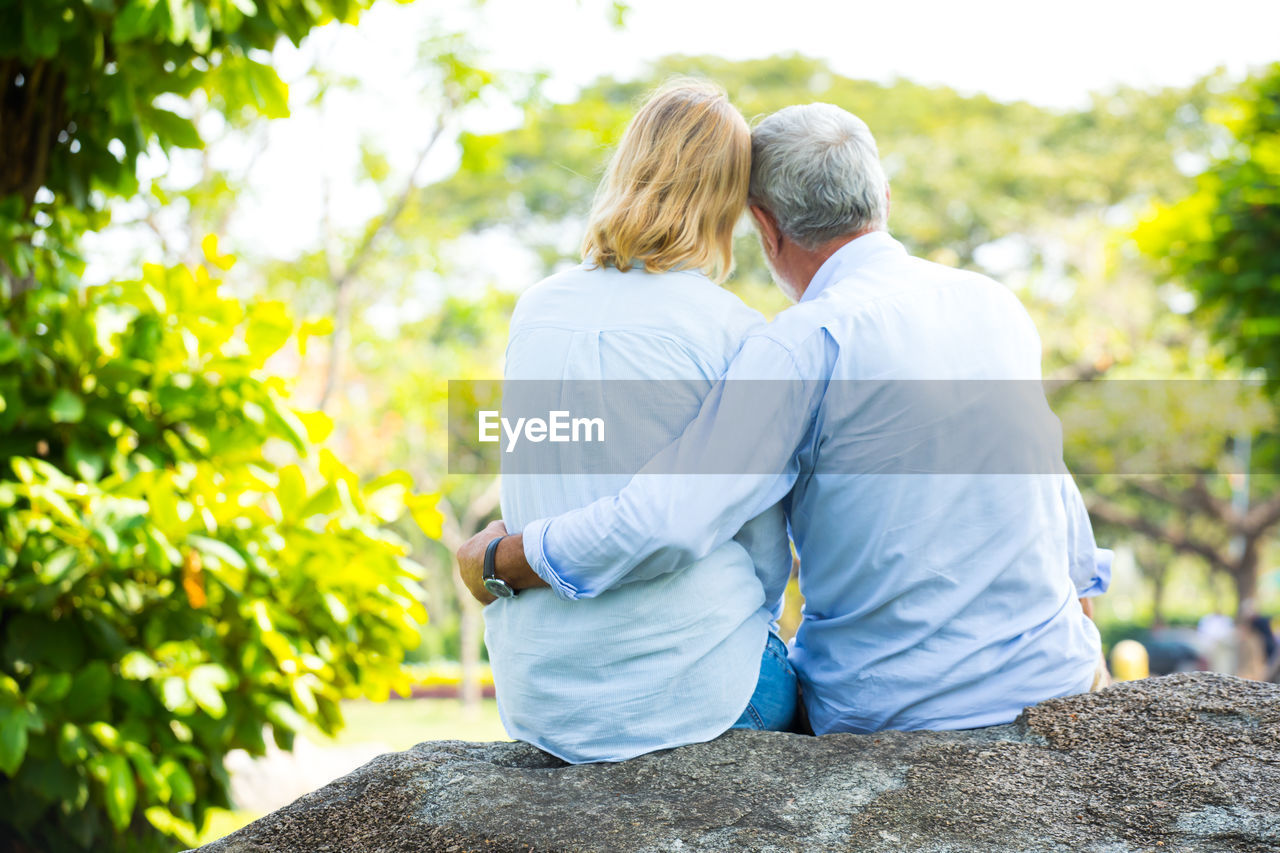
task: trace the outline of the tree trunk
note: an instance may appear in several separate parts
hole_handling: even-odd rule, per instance
[[[460,694],[465,718],[478,715],[482,696],[480,681],[480,658],[482,638],[483,608],[473,597],[462,581],[456,566],[451,566],[451,579],[455,590],[460,612],[460,657],[461,673]],[[499,506],[499,480],[495,478],[485,490],[471,499],[459,519],[449,501],[442,501],[441,510],[444,515],[441,540],[451,554],[480,529],[486,518]]]
[[[1256,600],[1258,581],[1258,563],[1257,540],[1250,540],[1245,545],[1243,552],[1232,573],[1237,599],[1236,624],[1236,665],[1234,674],[1240,677],[1255,680],[1263,680],[1266,676],[1266,664],[1261,641],[1249,621],[1256,615]]]
[[[1256,601],[1258,582],[1258,542],[1254,540],[1246,543],[1241,556],[1231,570],[1237,600],[1236,621],[1242,624],[1256,614]]]
[[[1153,622],[1155,627],[1165,627],[1164,601],[1166,586],[1167,567],[1161,569],[1152,575],[1153,591]]]
[[[470,594],[457,571],[452,571],[452,576],[460,608],[460,655],[461,675],[459,694],[464,717],[473,718],[478,715],[482,698],[480,682],[481,606]]]

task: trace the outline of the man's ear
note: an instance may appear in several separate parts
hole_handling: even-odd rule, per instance
[[[752,203],[749,207],[758,229],[767,254],[771,257],[776,257],[781,251],[782,233],[772,212]]]

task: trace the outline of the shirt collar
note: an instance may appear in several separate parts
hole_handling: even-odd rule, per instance
[[[875,257],[886,252],[906,254],[905,247],[884,231],[872,231],[846,243],[826,260],[815,274],[800,300],[802,302],[815,298],[831,284],[852,272],[854,268],[867,263]]]

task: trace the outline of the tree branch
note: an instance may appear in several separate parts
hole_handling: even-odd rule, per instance
[[[1280,521],[1280,493],[1265,501],[1250,508],[1240,523],[1241,533],[1249,540],[1257,539],[1266,533],[1268,529]]]
[[[1214,567],[1232,575],[1232,564],[1219,549],[1209,544],[1192,538],[1180,531],[1163,528],[1145,518],[1125,511],[1103,499],[1095,497],[1089,504],[1089,513],[1102,522],[1135,531],[1155,541],[1164,543],[1181,552],[1199,555]]]
[[[434,128],[411,170],[403,188],[381,219],[369,230],[341,273],[334,277],[332,283],[335,293],[334,329],[330,337],[329,359],[322,391],[316,409],[324,410],[337,384],[338,368],[347,311],[347,288],[368,258],[371,250],[379,238],[400,216],[417,186],[418,175],[430,152],[442,136],[452,110],[445,110],[439,117]]]

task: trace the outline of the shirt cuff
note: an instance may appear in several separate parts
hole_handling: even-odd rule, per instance
[[[1096,597],[1106,592],[1109,588],[1111,580],[1111,573],[1114,554],[1113,550],[1097,548],[1095,552],[1095,567],[1093,576],[1090,582],[1084,589],[1078,590],[1078,598]]]
[[[564,600],[576,600],[580,598],[578,590],[571,584],[564,580],[551,564],[546,554],[545,538],[552,519],[539,519],[525,526],[521,532],[524,552],[526,560],[535,573],[547,583],[555,596]]]

